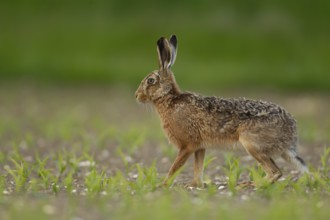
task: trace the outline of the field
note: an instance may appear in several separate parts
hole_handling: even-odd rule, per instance
[[[262,180],[263,173],[252,159],[243,151],[231,153],[224,151],[211,151],[207,152],[205,180],[208,185],[205,189],[187,188],[183,186],[192,177],[192,160],[188,161],[171,188],[158,188],[176,154],[176,149],[169,145],[162,132],[155,112],[135,102],[133,90],[123,87],[98,88],[90,87],[47,87],[32,85],[2,86],[0,90],[1,151],[0,158],[1,181],[0,212],[2,219],[51,219],[105,219],[109,218],[132,219],[180,219],[184,218],[195,219],[205,218],[218,219],[329,219],[330,191],[329,173],[330,153],[329,147],[330,117],[322,112],[329,108],[328,97],[324,95],[290,94],[282,95],[278,93],[244,94],[250,97],[258,97],[276,102],[284,106],[295,115],[298,120],[300,141],[299,152],[309,165],[312,174],[296,179],[296,173],[279,160],[280,166],[284,168],[285,174],[279,183],[269,185]],[[239,188],[236,183],[251,179],[256,182],[256,187]],[[238,96],[238,92],[217,92],[215,95]]]
[[[0,14],[0,211],[0,219],[67,219],[74,220],[97,219],[280,219],[330,219],[330,93],[330,5],[330,1],[288,0],[269,1],[255,0],[215,0],[151,1],[93,0],[24,1],[1,1]],[[277,162],[284,171],[284,176],[276,184],[269,184],[263,180],[264,174],[252,158],[242,150],[233,152],[211,150],[207,152],[205,178],[206,188],[184,188],[192,177],[193,160],[189,160],[170,187],[159,187],[177,153],[176,149],[169,144],[163,133],[157,116],[152,107],[138,104],[135,100],[134,92],[143,77],[157,67],[156,42],[160,36],[169,36],[176,33],[179,42],[177,60],[173,68],[176,78],[183,90],[224,97],[236,97],[240,96],[271,101],[281,105],[291,112],[298,121],[299,145],[298,152],[310,167],[310,174],[297,179],[297,173],[282,161]],[[239,183],[252,180],[256,185],[243,187]]]

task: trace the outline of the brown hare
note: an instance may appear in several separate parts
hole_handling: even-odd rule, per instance
[[[168,40],[162,37],[157,41],[157,47],[159,63],[159,69],[152,72],[143,79],[135,94],[137,100],[142,103],[150,103],[154,106],[160,118],[164,130],[170,142],[178,147],[179,151],[177,156],[169,171],[164,183],[166,185],[175,172],[182,167],[190,155],[194,154],[194,176],[191,186],[203,186],[203,165],[206,148],[217,146],[226,143],[232,143],[239,142],[244,148],[261,166],[266,174],[266,178],[271,182],[277,181],[282,175],[281,171],[275,163],[273,159],[277,157],[281,157],[286,161],[292,164],[302,173],[309,171],[304,162],[296,153],[297,138],[296,123],[292,116],[283,108],[275,104],[269,102],[252,100],[243,98],[233,99],[225,99],[214,97],[206,97],[188,92],[182,92],[175,80],[171,67],[176,59],[177,49],[177,37],[174,35]]]

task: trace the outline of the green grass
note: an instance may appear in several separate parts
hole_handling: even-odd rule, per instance
[[[137,163],[132,171],[137,175],[131,180],[128,173],[118,171],[113,175],[109,175],[104,171],[97,170],[94,166],[84,171],[79,188],[74,182],[72,177],[79,174],[69,168],[69,172],[62,176],[62,180],[56,179],[45,185],[43,176],[31,178],[21,171],[21,166],[16,166],[7,169],[9,174],[14,173],[21,179],[30,180],[25,182],[15,180],[15,192],[0,196],[0,202],[8,208],[0,210],[5,219],[15,219],[19,213],[34,219],[42,219],[47,216],[52,219],[61,218],[70,218],[79,217],[85,219],[103,218],[107,217],[125,219],[145,219],[149,218],[170,219],[179,219],[183,218],[196,219],[204,218],[249,219],[327,219],[328,213],[330,186],[329,177],[323,175],[318,171],[312,171],[310,175],[303,176],[296,182],[288,180],[282,181],[275,184],[264,184],[252,190],[240,189],[231,186],[232,182],[229,176],[227,188],[218,190],[216,185],[211,185],[207,188],[202,190],[187,190],[178,185],[170,189],[156,187],[161,182],[154,162],[150,167],[142,166]],[[23,162],[32,173],[45,168],[41,165]],[[228,175],[240,176],[237,165],[229,167]],[[261,180],[262,176],[253,174],[252,180],[258,184]],[[59,176],[58,172],[46,167],[47,172],[54,176]],[[7,194],[8,184],[3,184],[2,189]],[[255,168],[249,167],[250,173],[260,172],[250,170]],[[238,161],[231,157],[230,161]],[[250,210],[254,210],[252,215]]]

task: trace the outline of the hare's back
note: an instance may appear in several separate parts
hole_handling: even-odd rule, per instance
[[[245,137],[255,143],[258,142],[262,143],[264,150],[276,149],[282,152],[283,148],[288,148],[295,145],[297,140],[296,123],[292,116],[283,108],[276,104],[270,102],[240,98],[236,99],[223,99],[215,97],[206,97],[201,100],[204,110],[208,112],[217,122],[212,125],[218,127],[217,131],[222,131],[222,130],[228,134],[236,133],[240,139]],[[268,145],[264,143],[272,143]],[[275,149],[273,145],[277,146]]]
[[[285,109],[278,105],[270,102],[241,98],[227,98],[227,99],[215,97],[205,97],[189,93],[184,93],[177,100],[177,104],[182,107],[185,111],[190,113],[190,117],[198,117],[200,121],[204,121],[208,124],[212,126],[227,127],[231,127],[231,130],[235,130],[242,126],[248,126],[265,127],[288,128],[291,130],[295,130],[295,121],[291,115]]]
[[[281,118],[285,120],[288,119],[293,119],[292,117],[285,109],[278,105],[273,103],[259,100],[255,100],[242,98],[233,99],[229,98],[228,99],[213,97],[200,97],[196,96],[196,103],[198,108],[211,114],[230,115],[237,119],[242,121],[247,120],[265,120],[269,121],[273,118],[277,118],[277,119]]]

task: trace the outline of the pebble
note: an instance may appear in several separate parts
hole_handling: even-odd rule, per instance
[[[95,166],[95,162],[94,161],[90,162],[92,161],[82,161],[78,163],[78,167],[90,167]]]
[[[9,191],[5,190],[3,190],[3,194],[5,195],[9,195],[11,193]]]
[[[218,188],[218,190],[222,190],[226,188],[226,186],[222,185],[221,184]]]

